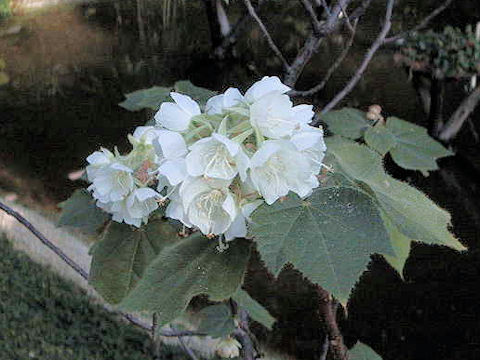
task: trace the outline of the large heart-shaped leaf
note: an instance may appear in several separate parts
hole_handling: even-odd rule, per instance
[[[158,313],[160,326],[170,322],[181,314],[194,296],[202,294],[208,295],[212,301],[222,301],[231,297],[242,284],[250,250],[250,242],[239,238],[231,242],[229,248],[223,252],[218,252],[216,241],[205,237],[197,233],[164,249],[148,267],[139,283],[120,305],[123,309],[131,311],[149,311]]]
[[[91,234],[95,234],[98,229],[108,220],[109,215],[96,206],[95,201],[92,197],[89,192],[83,189],[80,189],[75,191],[69,199],[59,204],[62,209],[62,213],[58,222],[58,226],[70,226],[79,228],[86,233]]]
[[[312,281],[320,285],[342,301],[346,301],[352,288],[369,261],[371,253],[385,253],[392,254],[389,237],[374,201],[359,189],[341,186],[317,188],[310,197],[305,200],[290,194],[286,200],[277,202],[270,206],[262,205],[252,216],[251,233],[254,237],[259,251],[268,269],[277,275],[286,263],[291,263]]]
[[[123,224],[112,222],[107,229],[101,241],[94,246],[89,279],[90,284],[95,288],[104,299],[113,304],[119,303],[135,286],[147,266],[165,246],[180,240],[174,228],[164,220],[154,220],[139,229]]]
[[[338,170],[353,180],[362,182],[367,185],[385,214],[390,218],[399,231],[411,239],[428,243],[445,245],[458,249],[465,249],[449,231],[450,221],[450,214],[444,210],[440,208],[421,192],[409,185],[393,178],[384,172],[381,155],[364,146],[347,139],[338,137],[332,137],[325,140],[329,151],[334,157]]]

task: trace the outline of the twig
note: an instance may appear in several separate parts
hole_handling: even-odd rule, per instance
[[[326,21],[321,26],[320,30],[317,32],[312,31],[306,39],[302,48],[299,52],[286,73],[283,80],[285,84],[293,88],[294,87],[304,68],[311,59],[314,54],[316,53],[324,38],[346,22],[348,18],[339,19],[338,16],[342,10],[342,6],[344,9],[349,4],[351,0],[340,0],[331,11]],[[351,14],[348,20],[353,21],[362,16],[370,4],[372,0],[364,0]]]
[[[340,55],[330,67],[327,71],[324,77],[321,82],[317,85],[308,90],[302,91],[293,90],[288,93],[288,95],[293,96],[310,96],[322,90],[330,79],[333,74],[343,61],[348,54],[352,46],[355,37],[356,29],[358,23],[358,19],[355,19],[354,21],[351,35],[345,47]]]
[[[441,130],[438,136],[439,140],[448,141],[455,137],[460,130],[464,123],[468,118],[474,110],[480,101],[480,86],[476,86],[478,87],[466,98],[462,102],[452,115],[448,121]]]
[[[411,29],[400,33],[391,37],[385,39],[384,42],[386,43],[390,43],[394,42],[411,34],[412,33],[422,29],[426,27],[429,23],[432,20],[452,4],[454,0],[446,0],[443,4],[438,7],[422,20],[421,22]]]
[[[331,10],[327,3],[326,4],[326,0],[317,0],[317,4],[318,2],[325,10],[328,16],[331,14]]]
[[[319,312],[324,324],[325,330],[327,337],[327,345],[335,360],[348,360],[348,350],[343,341],[343,337],[337,324],[336,315],[338,306],[338,302],[336,302],[328,292],[319,286],[317,286],[317,292],[319,299]],[[323,351],[322,355],[327,352]]]
[[[214,53],[217,56],[221,59],[224,58],[227,52],[236,42],[241,33],[244,29],[251,17],[248,11],[244,16],[237,21],[231,28],[230,32],[224,36],[222,41],[220,45],[215,48]],[[266,0],[259,0],[255,9],[257,12]]]
[[[321,24],[313,7],[309,0],[300,0],[300,1],[311,19],[312,27],[315,30],[313,31],[317,33],[319,32],[321,28]]]
[[[388,0],[387,5],[384,24],[380,33],[372,45],[367,52],[361,64],[354,75],[343,89],[322,109],[321,113],[324,114],[332,109],[346,96],[351,92],[361,78],[373,57],[376,52],[384,42],[386,36],[390,30],[391,26],[391,21],[393,9],[394,4],[395,0]]]
[[[250,335],[250,331],[248,325],[248,313],[243,309],[239,309],[239,324],[238,328],[234,330],[232,334],[240,343],[242,346],[243,360],[255,360],[258,354],[258,350],[255,345]]]
[[[250,0],[244,0],[245,5],[249,13],[254,19],[257,23],[265,36],[270,47],[275,54],[281,61],[285,69],[288,69],[290,66],[288,62],[282,53],[273,40],[271,36],[262,21],[257,14],[253,6],[252,5]]]
[[[329,345],[329,340],[328,335],[325,335],[324,342],[322,346],[321,353],[319,359],[320,360],[326,360],[328,355]]]
[[[17,220],[45,245],[49,248],[77,273],[84,279],[88,281],[88,273],[79,265],[49,240],[26,219],[22,215],[5,204],[0,201],[0,209]],[[121,312],[118,313],[131,323],[147,331],[151,334],[152,332],[152,326],[151,326],[135,316]],[[204,336],[205,334],[188,331],[165,330],[157,334],[160,336],[170,337],[189,336]]]
[[[183,350],[189,355],[192,360],[198,360],[198,358],[195,354],[190,347],[187,346],[183,338],[183,337],[180,336],[178,339]]]
[[[16,211],[1,202],[0,203],[0,209],[6,213],[12,216],[28,229],[34,235],[45,245],[49,248],[58,256],[77,273],[84,279],[88,281],[88,273],[81,268],[82,267],[69,257],[59,248],[51,242],[40,232],[27,220],[20,214]]]

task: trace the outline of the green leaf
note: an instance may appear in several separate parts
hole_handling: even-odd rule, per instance
[[[321,119],[328,125],[328,129],[334,134],[343,136],[348,138],[355,139],[362,137],[365,130],[371,126],[370,121],[366,118],[366,114],[359,110],[351,108],[344,108],[340,110],[331,111],[321,116]]]
[[[352,360],[382,360],[382,358],[372,349],[368,346],[360,342],[357,342],[353,348],[349,350],[349,359]]]
[[[142,276],[144,270],[147,266],[165,246],[180,240],[174,228],[163,220],[154,220],[139,229],[120,223],[112,222],[106,231],[101,241],[95,244],[89,278],[90,283],[104,299],[113,304],[117,304],[131,291]]]
[[[387,215],[383,214],[382,217],[384,221],[385,226],[390,236],[392,247],[394,251],[394,255],[383,254],[385,259],[398,273],[403,279],[403,269],[408,258],[410,253],[411,245],[412,240],[401,233],[388,217]]]
[[[144,275],[135,288],[120,304],[123,309],[131,311],[149,311],[158,313],[160,326],[170,322],[181,314],[194,296],[202,294],[208,295],[212,301],[222,301],[231,297],[242,284],[250,251],[250,242],[240,239],[231,242],[229,248],[223,252],[218,252],[216,241],[196,233],[185,239],[180,240],[172,246],[165,248],[147,268]]]
[[[95,234],[100,227],[109,219],[109,216],[99,208],[96,205],[95,201],[86,189],[80,189],[75,191],[69,199],[59,204],[62,209],[61,215],[57,225],[60,226],[70,226],[79,228],[87,234]]]
[[[276,321],[264,307],[255,300],[245,291],[241,289],[237,289],[239,290],[231,297],[239,305],[246,310],[251,318],[271,330],[273,325]]]
[[[390,117],[385,124],[378,124],[373,127],[366,130],[364,136],[366,144],[384,156],[388,151],[396,163],[403,168],[411,170],[419,170],[423,172],[439,169],[436,160],[439,158],[452,155],[450,151],[445,148],[438,142],[429,136],[426,129],[422,127],[394,117]]]
[[[165,87],[154,86],[154,87],[139,90],[126,94],[126,100],[118,104],[122,107],[130,111],[138,111],[147,108],[154,110],[158,110],[161,103],[167,101],[171,100],[170,95],[171,88]]]
[[[230,307],[225,304],[218,304],[209,306],[201,310],[198,314],[201,320],[197,331],[203,334],[207,334],[215,338],[221,337],[225,337],[231,334],[235,329],[235,325]]]
[[[369,146],[378,152],[383,156],[393,148],[396,144],[395,138],[392,133],[388,130],[384,124],[379,123],[365,131],[364,138],[368,146]]]
[[[217,95],[217,92],[204,88],[193,85],[190,81],[183,80],[181,81],[177,81],[174,86],[176,92],[182,93],[187,95],[196,101],[203,107],[204,107],[208,99],[213,96]]]
[[[449,213],[440,208],[421,192],[409,185],[393,178],[385,173],[380,155],[366,147],[341,137],[331,137],[326,139],[327,148],[334,157],[339,171],[353,180],[362,182],[368,186],[368,190],[376,199],[378,204],[399,230],[403,234],[411,239],[428,243],[445,245],[458,249],[465,249],[449,231],[451,217]]]
[[[374,201],[358,189],[342,186],[317,188],[309,198],[303,200],[294,195],[289,195],[285,201],[278,201],[271,206],[263,205],[255,211],[252,217],[251,233],[254,237],[259,251],[268,269],[277,275],[286,263],[291,263],[313,282],[319,284],[342,302],[346,302],[352,288],[369,261],[371,253],[384,253],[393,254],[388,235]]]

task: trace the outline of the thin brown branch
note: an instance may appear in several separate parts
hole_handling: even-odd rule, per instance
[[[0,202],[0,209],[9,215],[13,217],[29,230],[32,234],[36,237],[45,245],[49,248],[58,256],[69,266],[78,274],[84,279],[88,281],[88,273],[82,269],[80,265],[73,260],[60,249],[49,240],[39,231],[26,219],[19,213],[8,206]]]
[[[327,291],[317,285],[317,292],[319,300],[319,314],[323,322],[325,331],[327,336],[327,342],[329,350],[333,356],[333,359],[338,360],[348,360],[348,350],[343,340],[343,337],[339,328],[336,317],[338,304]]]
[[[331,66],[330,66],[321,82],[317,85],[308,90],[302,91],[293,90],[288,93],[288,95],[293,96],[310,96],[322,90],[330,79],[333,74],[341,64],[348,54],[352,46],[355,37],[356,29],[358,23],[358,19],[355,19],[353,25],[351,35],[346,45],[342,52]]]
[[[385,39],[384,43],[391,43],[403,38],[411,34],[424,28],[437,16],[452,4],[454,0],[446,0],[444,3],[435,9],[418,24],[411,29]]]
[[[312,27],[317,34],[319,32],[321,28],[321,24],[319,20],[315,10],[309,0],[300,0],[307,13],[310,17],[311,19]]]
[[[281,61],[285,69],[288,69],[290,66],[288,62],[280,50],[275,43],[273,39],[268,31],[262,21],[257,14],[253,6],[252,5],[250,0],[244,0],[244,3],[249,13],[254,19],[257,23],[266,38],[269,45],[271,49],[274,53]]]
[[[439,140],[448,141],[455,137],[462,127],[464,123],[469,117],[473,112],[480,101],[480,86],[476,86],[478,87],[472,92],[464,99],[460,105],[452,115],[448,121],[441,130],[438,136]]]
[[[346,8],[350,2],[350,0],[339,0],[332,10],[326,21],[322,24],[321,29],[317,32],[312,31],[306,39],[302,48],[299,52],[288,70],[285,74],[283,79],[285,84],[293,88],[304,69],[313,56],[318,50],[324,38],[346,22],[347,18],[345,17],[339,20],[338,16],[342,10],[342,7]],[[351,14],[348,20],[353,21],[362,16],[370,4],[372,0],[364,0]]]
[[[361,78],[378,49],[381,47],[384,42],[384,40],[390,30],[391,26],[391,21],[395,0],[388,0],[386,10],[384,24],[381,31],[374,42],[369,49],[366,54],[362,62],[356,71],[356,72],[344,88],[322,109],[321,113],[324,114],[331,110],[351,92]]]
[[[69,266],[84,279],[88,281],[88,273],[78,264],[42,234],[38,229],[19,213],[0,201],[0,209],[9,215],[13,217],[18,221],[46,246],[50,249],[64,262]],[[151,333],[153,330],[151,325],[132,315],[120,312],[118,313],[131,323]],[[157,334],[160,336],[170,337],[187,336],[203,336],[206,334],[197,333],[190,331],[183,331],[165,330]]]
[[[251,18],[250,14],[247,11],[246,14],[239,19],[231,28],[230,32],[225,36],[224,36],[222,41],[220,45],[215,48],[214,53],[218,58],[223,59],[228,52],[234,45],[237,41],[238,38],[242,32],[245,28]],[[257,12],[266,0],[259,0],[255,9]]]

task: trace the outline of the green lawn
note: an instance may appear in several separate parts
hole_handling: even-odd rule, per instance
[[[162,348],[161,354],[157,357],[153,356],[151,340],[146,335],[132,326],[120,321],[116,316],[109,313],[100,306],[90,303],[85,293],[70,283],[65,281],[49,270],[33,262],[24,254],[13,250],[7,240],[0,235],[0,359],[5,360],[41,359],[56,360],[97,360],[101,359],[118,360],[157,359],[186,359],[183,355],[172,349]]]

